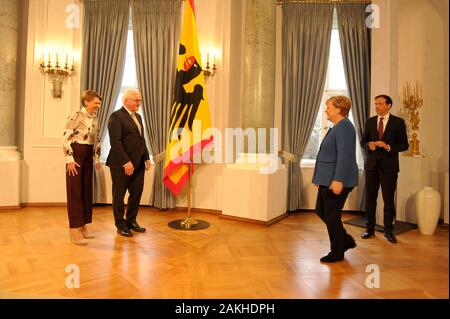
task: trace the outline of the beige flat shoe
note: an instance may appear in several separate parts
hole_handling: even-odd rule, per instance
[[[95,238],[95,236],[89,233],[86,226],[84,226],[81,228],[81,232],[84,239],[91,239]]]
[[[91,239],[95,238],[95,236],[91,234],[87,233],[84,233],[83,231],[83,238],[86,239]]]
[[[70,229],[69,233],[70,235],[70,241],[75,244],[78,245],[86,245],[87,243],[87,242],[83,237],[80,228],[76,228],[74,229]]]
[[[84,239],[76,240],[74,238],[70,238],[71,242],[75,244],[76,245],[86,245],[87,243],[88,242]]]

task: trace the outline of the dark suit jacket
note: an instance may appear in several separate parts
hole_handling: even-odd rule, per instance
[[[391,147],[390,152],[382,148],[377,147],[375,151],[370,151],[368,145],[369,142],[379,141],[377,123],[377,116],[372,117],[367,120],[361,143],[362,148],[367,152],[367,157],[365,165],[365,170],[370,171],[377,169],[377,164],[378,162],[382,171],[387,174],[399,173],[399,164],[398,153],[407,150],[409,146],[405,123],[403,119],[390,114],[389,119],[383,134],[382,140]]]
[[[122,108],[112,113],[108,122],[108,128],[111,148],[107,160],[106,165],[112,168],[122,168],[123,165],[129,161],[131,161],[136,170],[142,162],[149,159],[149,153],[145,144],[144,131],[142,137],[137,126],[126,109],[123,106]],[[135,114],[143,129],[142,119],[139,114]]]
[[[356,133],[353,125],[347,117],[333,126],[324,138],[322,142],[317,156],[315,169],[313,176],[313,183],[323,186],[329,186],[333,180],[339,181],[343,183],[344,187],[355,187],[358,183],[358,169],[356,159]]]

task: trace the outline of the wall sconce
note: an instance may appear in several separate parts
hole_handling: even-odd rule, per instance
[[[58,59],[58,53],[54,54],[55,59],[54,61],[51,59],[52,55],[48,52],[48,59],[46,62],[44,54],[42,54],[39,66],[41,72],[44,77],[46,76],[49,81],[53,84],[52,95],[55,98],[62,98],[62,84],[66,82],[68,77],[72,75],[75,70],[74,67],[74,57],[72,54],[72,62],[69,66],[69,56],[67,53],[65,56],[65,61],[64,65],[60,65],[60,61]]]
[[[215,62],[216,55],[214,52],[210,53],[209,50],[206,54],[206,66],[203,71],[204,75],[206,79],[211,78],[215,75],[217,70]],[[210,55],[212,55],[212,68],[210,65]]]

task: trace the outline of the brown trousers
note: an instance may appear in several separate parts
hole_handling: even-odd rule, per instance
[[[93,146],[84,144],[72,143],[73,155],[75,162],[81,166],[76,168],[79,174],[70,177],[67,171],[66,173],[67,203],[69,222],[69,228],[77,228],[92,222],[93,185]]]

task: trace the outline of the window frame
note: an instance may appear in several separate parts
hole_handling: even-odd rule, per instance
[[[136,61],[134,64],[136,77],[135,80],[135,85],[124,85],[124,81],[125,75],[127,71],[127,60],[131,58],[136,59],[134,44],[134,39],[131,12],[130,14],[129,23],[127,35],[127,43],[125,59],[125,65],[118,97],[114,104],[111,108],[113,108],[112,112],[119,110],[122,106],[122,97],[124,92],[129,89],[139,89],[138,83],[136,65]],[[107,129],[105,135],[101,143],[101,148],[100,163],[105,164],[109,153],[111,148],[109,138],[108,131]],[[150,147],[149,142],[145,121],[143,121],[143,130],[146,135],[146,145],[149,152],[150,157],[150,161],[154,164],[153,155]],[[137,113],[144,119],[142,104]],[[132,55],[128,54],[129,50],[130,50],[129,45],[131,45],[133,54]]]
[[[317,147],[316,157],[319,150],[321,143],[327,132],[329,127],[331,126],[331,122],[329,122],[325,113],[325,103],[331,96],[342,95],[348,96],[348,87],[346,83],[346,89],[340,89],[330,88],[330,66],[334,57],[330,54],[328,62],[327,71],[324,89],[320,103],[320,106],[315,121],[317,121],[317,117],[321,116],[320,117],[320,121],[321,125],[319,131],[319,139]],[[364,163],[362,151],[360,146],[358,133],[356,136],[356,150],[357,164],[359,169],[363,169]],[[315,167],[316,159],[303,159],[303,157],[300,161],[300,166],[306,168],[311,168]],[[339,37],[339,33],[337,25],[337,15],[334,11],[333,22],[333,31],[337,32]],[[349,118],[355,126],[352,110],[350,110]],[[332,40],[330,37],[330,52],[331,48]],[[311,139],[313,132],[312,131],[309,139]],[[340,56],[342,59],[342,50]],[[309,140],[308,141],[307,148],[309,144]]]

